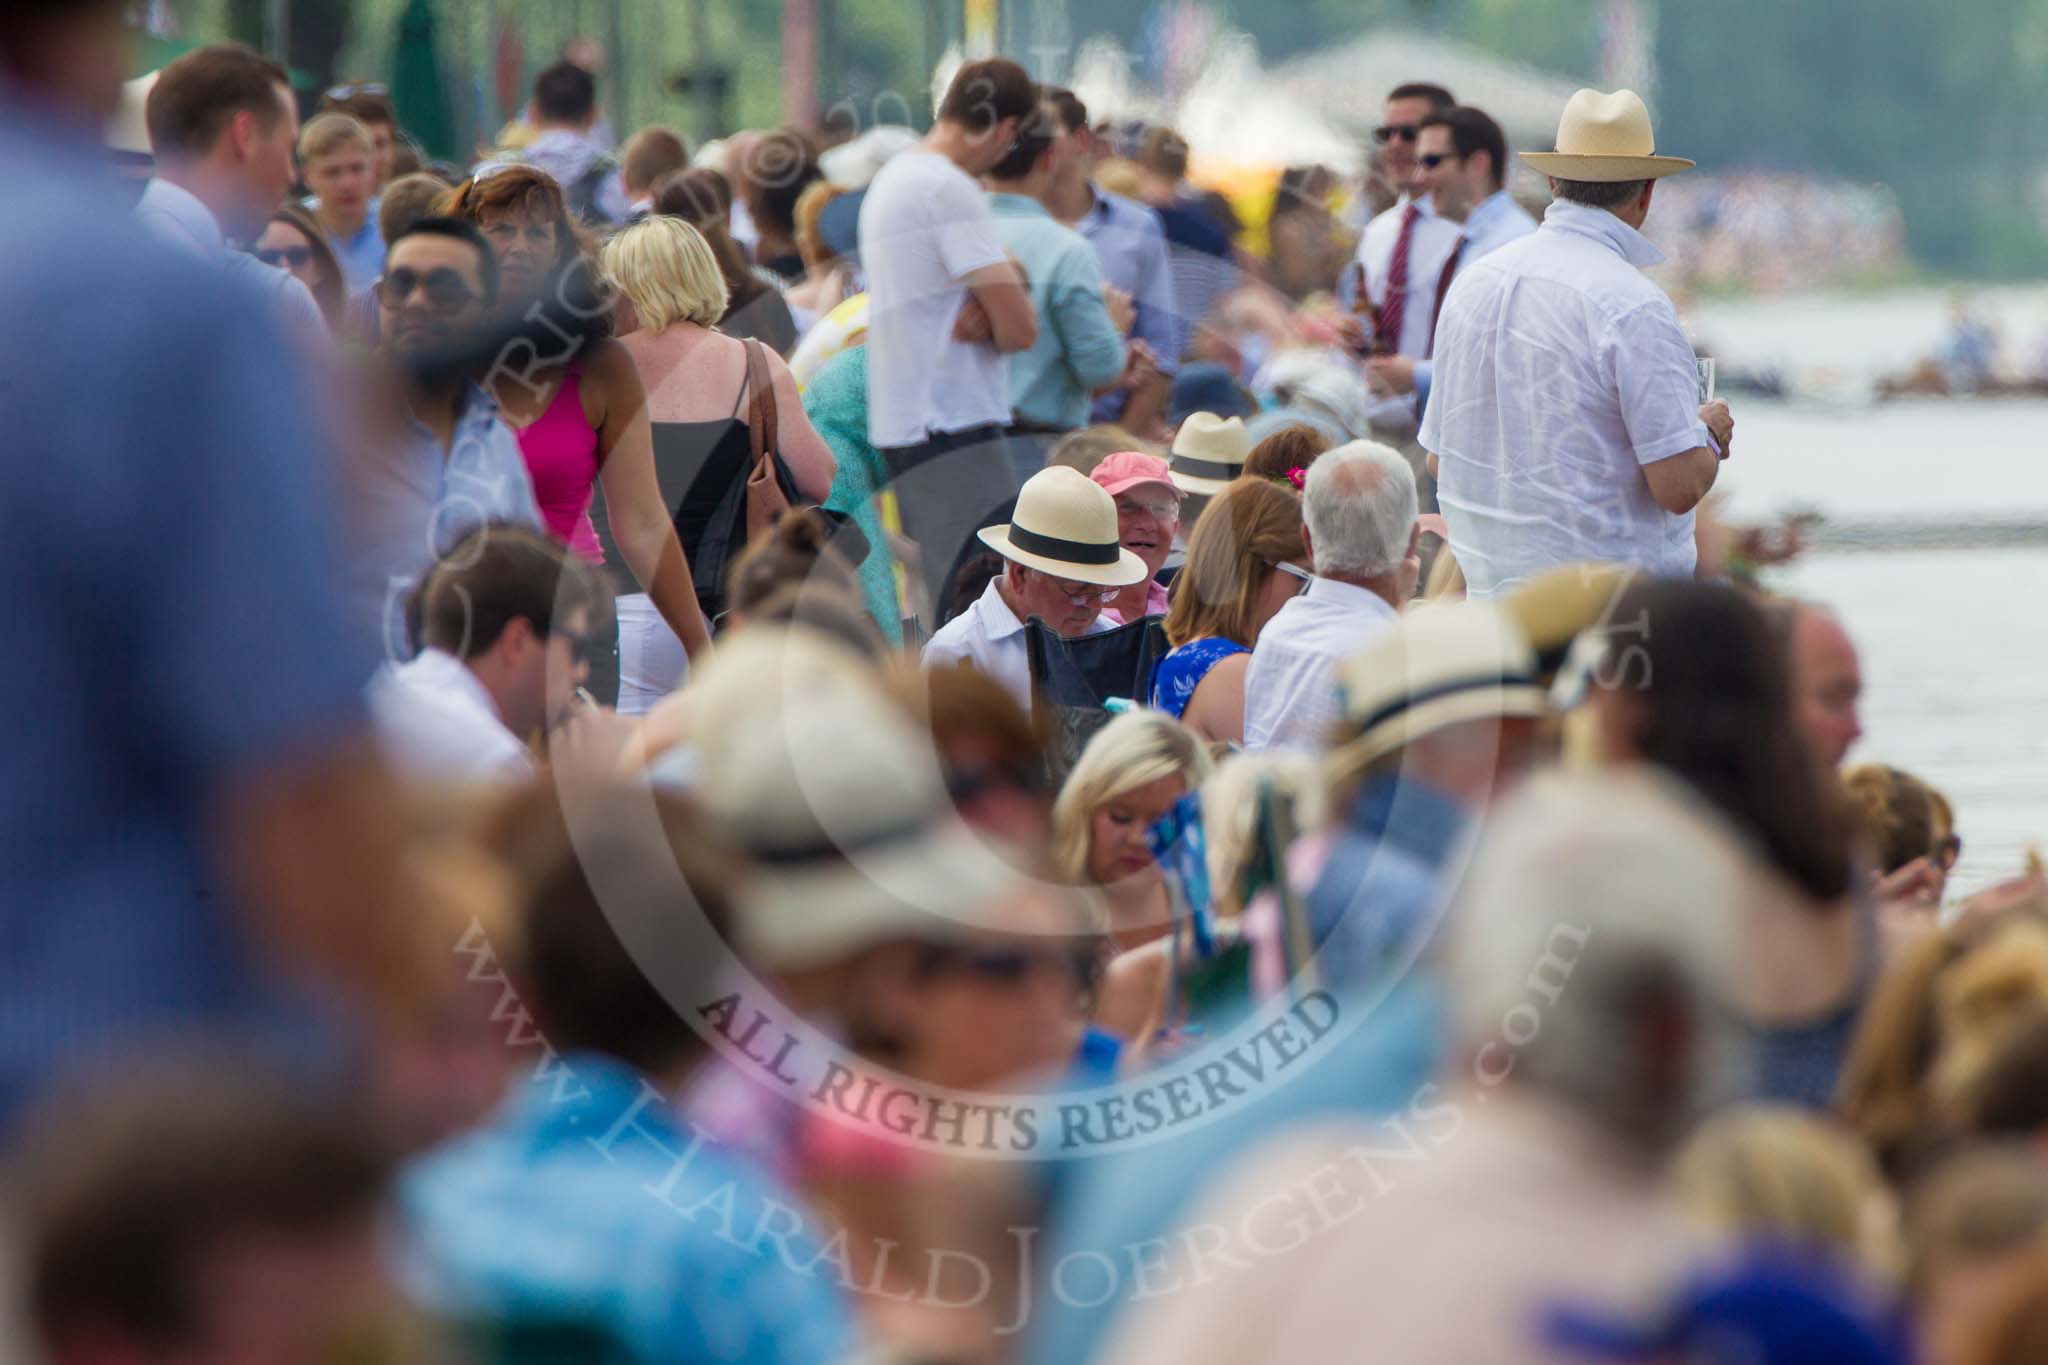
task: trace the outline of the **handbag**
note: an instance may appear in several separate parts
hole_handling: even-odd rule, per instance
[[[751,459],[745,486],[745,543],[750,544],[768,532],[793,505],[788,471],[782,467],[778,453],[778,413],[765,346],[751,338],[744,340],[747,380],[750,391],[748,422]]]

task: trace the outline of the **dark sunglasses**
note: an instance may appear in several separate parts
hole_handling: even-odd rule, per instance
[[[295,271],[305,268],[313,258],[313,249],[305,245],[269,249],[257,249],[252,252],[258,260],[267,265],[286,268]]]
[[[1460,161],[1464,157],[1454,152],[1447,153],[1434,153],[1421,155],[1418,159],[1420,165],[1429,169],[1434,169],[1447,162]]]
[[[1403,141],[1413,143],[1419,136],[1419,127],[1415,125],[1380,125],[1372,131],[1375,142],[1383,145],[1398,138]]]
[[[1930,854],[1933,861],[1945,871],[1952,871],[1961,856],[1963,842],[1959,835],[1951,833],[1938,842]]]
[[[428,305],[437,311],[448,312],[456,310],[477,297],[476,292],[451,268],[439,267],[422,274],[402,267],[383,276],[375,286],[378,298],[386,307],[401,308],[417,289],[424,288]]]
[[[953,954],[941,965],[976,977],[992,984],[1014,986],[1022,984],[1041,968],[1058,968],[1070,974],[1077,985],[1086,986],[1092,977],[1094,954],[1092,948],[1015,947],[960,951]]]

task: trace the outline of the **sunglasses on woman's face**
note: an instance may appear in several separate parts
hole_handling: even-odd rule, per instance
[[[278,248],[258,248],[253,253],[258,260],[267,265],[295,271],[305,268],[313,258],[312,248],[304,245]]]
[[[416,290],[424,289],[428,307],[441,312],[453,312],[476,298],[476,293],[455,270],[443,266],[421,273],[402,266],[383,276],[376,285],[378,299],[386,306],[396,309],[404,306]]]

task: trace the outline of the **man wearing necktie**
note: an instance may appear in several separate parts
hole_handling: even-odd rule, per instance
[[[1453,107],[1430,112],[1420,122],[1416,149],[1418,190],[1426,195],[1437,217],[1458,227],[1458,233],[1428,292],[1427,324],[1420,355],[1400,354],[1375,357],[1367,362],[1368,378],[1376,391],[1414,396],[1414,412],[1418,422],[1427,404],[1437,320],[1454,277],[1462,267],[1513,240],[1535,231],[1536,223],[1504,189],[1506,150],[1504,135],[1497,122],[1477,108]]]
[[[1451,94],[1440,86],[1412,82],[1396,87],[1387,97],[1383,124],[1374,130],[1384,174],[1402,197],[1368,224],[1362,234],[1354,265],[1340,282],[1340,300],[1355,307],[1362,271],[1366,308],[1374,319],[1375,351],[1381,355],[1417,359],[1425,355],[1437,277],[1458,239],[1458,224],[1440,217],[1419,180],[1418,139],[1425,117],[1455,104]],[[1370,413],[1376,435],[1401,442],[1413,436],[1417,420],[1412,403],[1405,395],[1389,394]]]

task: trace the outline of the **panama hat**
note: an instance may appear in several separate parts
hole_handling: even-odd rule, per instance
[[[1339,665],[1338,678],[1347,734],[1330,756],[1340,780],[1420,737],[1453,724],[1490,718],[1539,717],[1546,713],[1546,693],[1536,680],[1534,654],[1512,619],[1488,604],[1471,601],[1415,606],[1392,627]]]
[[[1150,576],[1143,560],[1120,545],[1117,510],[1113,497],[1088,477],[1066,466],[1053,466],[1035,474],[1022,486],[1011,523],[982,529],[978,539],[1006,559],[1056,577],[1100,586],[1127,587]]]
[[[1554,152],[1520,152],[1521,160],[1545,175],[1575,181],[1599,183],[1653,179],[1693,168],[1696,162],[1685,158],[1657,155],[1649,112],[1638,94],[1626,88],[1609,94],[1581,88],[1569,100],[1561,116]]]
[[[1492,601],[1515,622],[1535,653],[1537,674],[1544,679],[1553,678],[1563,666],[1576,638],[1604,624],[1622,592],[1643,575],[1640,571],[1623,564],[1586,562],[1562,565],[1531,577]]]
[[[866,948],[892,941],[947,942],[973,939],[1001,931],[1030,880],[1024,872],[960,821],[949,800],[929,733],[916,728],[898,707],[867,688],[851,688],[816,697],[801,707],[767,707],[743,721],[699,793],[705,811],[746,860],[747,868],[735,889],[733,935],[740,952],[769,971],[798,970],[843,961]]]
[[[1225,418],[1210,412],[1197,411],[1187,416],[1174,440],[1169,464],[1173,481],[1184,493],[1211,494],[1223,492],[1240,474],[1254,444],[1241,416]]]

